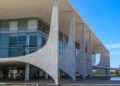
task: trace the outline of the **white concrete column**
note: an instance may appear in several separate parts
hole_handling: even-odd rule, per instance
[[[102,45],[101,44],[101,49],[100,60],[98,64],[98,66],[104,65],[102,63],[104,60],[104,49]]]
[[[28,81],[29,79],[29,75],[30,69],[29,68],[29,64],[26,64],[25,67],[25,80]]]
[[[105,60],[105,67],[108,67],[108,61],[107,50],[105,48],[105,58],[104,56]]]
[[[47,81],[48,77],[48,74],[46,72],[45,74],[45,78]]]
[[[106,67],[109,68],[110,68],[110,62],[109,55],[109,51],[106,50]],[[107,70],[107,75],[109,75],[110,74],[110,70]]]
[[[78,55],[76,58],[76,70],[85,80],[86,78],[86,63],[85,50],[85,34],[84,27],[84,23],[79,24],[81,25],[80,39],[80,47]]]
[[[68,44],[66,51],[59,57],[59,65],[60,69],[67,73],[72,79],[74,82],[76,79],[76,63],[75,58],[76,60],[75,55],[75,12],[74,15],[72,11],[72,15],[73,14],[70,26],[70,30]]]
[[[106,67],[106,51],[104,46],[103,49],[104,50],[103,53],[103,58],[102,56],[103,60],[102,65],[103,63],[102,67]]]
[[[53,42],[55,43],[48,46],[55,46],[53,47],[55,52],[54,51],[52,56],[50,56],[49,60],[50,58],[49,66],[53,65],[51,66],[55,69],[53,70],[51,70],[51,67],[49,67],[49,71],[52,71],[52,78],[53,77],[56,84],[59,84],[59,60],[58,62],[59,58],[58,60],[59,56],[58,57],[59,53],[59,49],[58,51],[59,47],[58,49],[59,37],[59,0],[53,0],[52,17],[51,15],[51,19],[50,28],[51,29],[53,30],[50,30],[50,34],[55,34],[53,35],[49,35],[49,39],[50,38],[54,39],[52,40],[47,39],[49,40],[47,41],[52,43]],[[55,37],[51,37],[54,36],[55,35]],[[52,53],[48,54],[51,55],[51,54]]]
[[[11,69],[13,68],[9,67],[8,68],[8,78],[11,78]]]
[[[106,57],[105,48],[102,44],[101,46],[101,50],[100,61],[98,65],[96,66],[102,67],[106,67]],[[106,69],[96,69],[96,71],[97,71],[103,75],[107,74],[106,73]]]
[[[69,60],[71,60],[72,66],[71,65],[72,69],[71,72],[73,81],[76,81],[76,67],[75,54],[75,12],[73,12],[73,16],[71,21],[70,30],[69,38],[68,43],[68,48],[72,49],[71,53],[71,57],[73,57]]]
[[[110,68],[110,52],[108,50],[108,64]]]
[[[109,53],[110,55],[109,51],[106,50],[106,60],[107,64],[106,62],[106,67],[110,67],[110,62]]]
[[[90,77],[91,79],[92,77],[92,41],[91,32],[89,32],[89,33],[88,37],[89,35],[88,40],[87,52],[86,57],[86,72]]]

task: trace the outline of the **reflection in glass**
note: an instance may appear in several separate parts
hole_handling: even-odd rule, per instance
[[[1,33],[0,36],[0,43],[8,43],[9,39],[9,34],[7,33]]]
[[[26,43],[26,36],[24,35],[19,35],[18,38],[18,45],[25,45]]]
[[[17,55],[17,48],[9,48],[9,57],[16,57]]]
[[[0,48],[0,57],[5,58],[9,57],[8,56],[8,48]]]
[[[12,47],[17,46],[17,36],[15,35],[10,35],[9,38],[9,46]]]
[[[8,48],[9,42],[8,44],[9,40],[9,35],[6,33],[1,33],[0,36],[0,48]]]
[[[30,35],[29,38],[29,44],[32,45],[37,45],[37,35]]]
[[[38,38],[37,36],[38,43],[37,41],[38,44],[37,45],[39,50],[42,46],[42,34],[39,30],[38,32]]]
[[[17,53],[18,51],[17,56],[21,56],[26,55],[25,50],[25,48],[23,47],[18,47]]]

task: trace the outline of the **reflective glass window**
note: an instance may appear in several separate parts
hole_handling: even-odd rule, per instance
[[[37,45],[37,35],[30,35],[29,38],[29,44],[32,45]]]
[[[39,50],[42,46],[42,34],[39,30],[38,35],[37,39],[38,37],[37,41],[38,39],[38,48]]]
[[[59,55],[61,55],[63,51],[62,43],[63,42],[59,41]]]
[[[10,35],[9,38],[9,46],[17,46],[17,35]]]
[[[25,48],[23,47],[18,47],[17,54],[17,56],[22,56],[26,54],[25,52]]]
[[[18,38],[18,45],[25,45],[26,43],[26,35],[19,35]]]
[[[16,57],[17,55],[17,48],[9,48],[9,57]]]
[[[1,34],[0,35],[0,48],[8,48],[9,42],[9,37],[8,33],[3,33]]]
[[[0,43],[8,43],[9,39],[9,34],[7,33],[1,33],[0,36]]]
[[[8,48],[0,48],[0,58],[7,58],[8,56]]]

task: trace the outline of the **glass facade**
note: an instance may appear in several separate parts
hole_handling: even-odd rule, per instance
[[[32,18],[34,19],[23,19],[7,20],[1,20],[0,23],[0,57],[3,58],[12,57],[21,56],[32,53],[33,52],[37,50],[38,48],[37,49],[38,45],[37,46],[38,42],[37,44],[38,39],[37,41],[38,35],[38,19],[36,18]]]
[[[63,51],[64,53],[67,47],[68,41],[68,37],[64,34],[60,32],[59,33],[59,55],[62,55],[63,53]]]
[[[45,45],[48,39],[49,33],[49,27],[51,26],[42,20],[38,18],[26,18],[24,19],[16,19],[12,20],[14,19],[8,20],[0,20],[0,58],[5,58],[10,57],[8,58],[14,57],[26,55],[32,53],[41,48]],[[68,36],[64,34],[61,32],[59,32],[59,55],[62,55],[65,51],[67,47],[68,40]],[[78,45],[80,44],[76,43],[76,49],[77,51],[79,46]]]

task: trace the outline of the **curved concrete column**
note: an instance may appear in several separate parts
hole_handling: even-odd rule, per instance
[[[110,62],[109,53],[106,49],[106,57],[105,55],[106,61],[105,59],[106,64],[105,67],[110,68]],[[110,70],[107,70],[107,74],[109,75],[110,74]]]
[[[97,66],[99,67],[106,68],[108,67],[106,65],[108,64],[106,51],[104,47],[102,45],[101,50],[101,52],[100,61]],[[106,74],[107,73],[107,69],[97,69],[95,70],[102,74]]]
[[[58,39],[59,25],[59,7],[58,3],[59,4],[58,0],[54,0],[52,14],[51,20],[50,31],[48,40],[45,46],[41,49],[31,54],[26,55],[24,56],[9,58],[0,58],[0,62],[9,61],[7,62],[14,61],[18,61],[26,63],[31,64],[43,70],[53,78],[56,84],[60,83],[59,82],[58,77],[58,43],[59,37]]]
[[[107,53],[108,59],[108,67],[110,67],[110,53],[109,52]]]
[[[96,66],[103,67],[110,67],[110,63],[109,52],[106,50],[104,50],[106,49],[102,47],[101,52],[100,61],[98,65]]]
[[[108,62],[107,67],[111,68],[110,67],[110,54],[111,53],[107,52],[107,56],[108,60],[107,59]],[[110,74],[110,70],[108,70],[108,74]]]
[[[92,77],[92,43],[91,32],[89,32],[88,47],[87,49],[88,49],[86,56],[86,72],[90,77],[91,79]]]
[[[98,62],[97,66],[103,67],[104,63],[104,50],[103,46],[101,46],[101,50],[100,59],[99,64]]]
[[[74,15],[71,22],[70,28],[70,32],[69,36],[68,45],[66,50],[59,58],[59,68],[61,69],[67,73],[68,73],[68,76],[69,74],[72,78],[74,82],[76,79],[76,71],[75,56],[75,15]]]
[[[106,53],[106,67],[110,67],[110,54],[107,50]]]
[[[81,75],[85,80],[86,78],[86,64],[85,51],[85,37],[84,24],[81,24],[82,26],[80,35],[81,34],[80,38],[81,36],[80,43],[80,47],[79,52],[77,57],[76,55],[76,73],[77,71],[80,75],[81,73]]]

